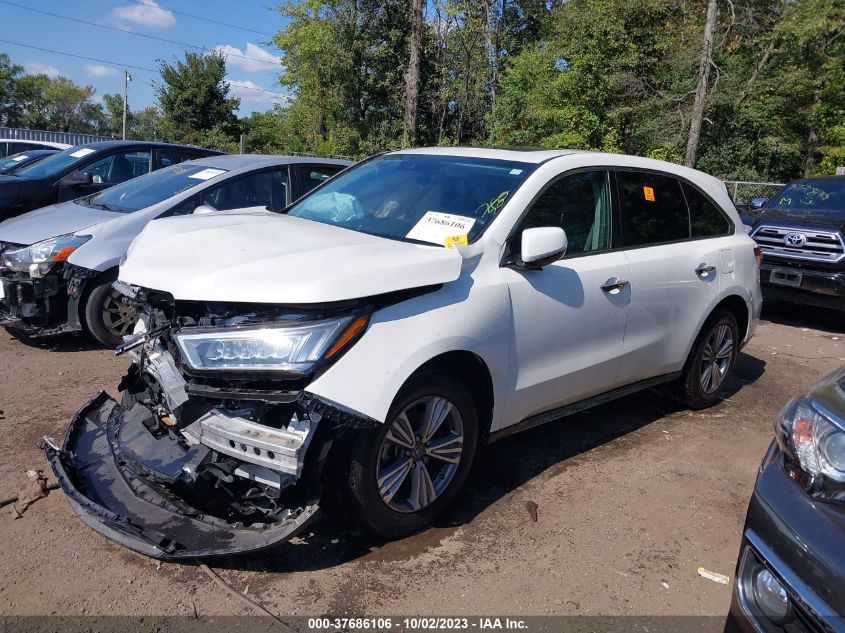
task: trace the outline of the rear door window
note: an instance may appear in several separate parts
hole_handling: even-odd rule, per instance
[[[196,154],[173,150],[160,150],[159,156],[160,158],[161,167],[166,167],[170,166],[198,158]]]
[[[633,171],[617,171],[617,179],[621,216],[621,235],[623,247],[636,247],[685,240],[690,237],[690,218],[680,182],[674,178],[664,175]]]

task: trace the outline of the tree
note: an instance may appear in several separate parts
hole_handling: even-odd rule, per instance
[[[420,73],[423,31],[423,0],[410,0],[410,48],[408,66],[405,78],[406,103],[405,108],[405,125],[408,141],[412,146],[417,140],[417,119],[420,82]]]
[[[707,10],[704,28],[701,57],[699,66],[697,87],[691,117],[689,135],[684,163],[688,167],[694,166],[697,153],[706,99],[708,92],[710,69],[713,62],[712,56],[714,31],[716,22],[716,0],[708,0]]]
[[[20,125],[20,119],[22,112],[20,103],[17,97],[17,83],[24,70],[22,66],[12,63],[10,57],[5,53],[0,53],[0,124],[14,127]]]
[[[235,112],[240,103],[240,99],[229,97],[229,84],[224,80],[226,69],[224,56],[219,52],[204,54],[186,51],[184,61],[177,61],[172,65],[165,62],[159,62],[159,71],[163,82],[156,87],[158,106],[162,113],[163,134],[174,141],[199,144],[210,139],[219,144],[228,138],[227,147],[236,146],[235,139],[240,127]]]

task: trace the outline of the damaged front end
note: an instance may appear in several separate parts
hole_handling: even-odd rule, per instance
[[[61,447],[47,440],[46,454],[75,511],[90,527],[126,547],[157,558],[181,558],[225,555],[268,548],[286,541],[316,515],[321,495],[323,470],[333,443],[346,428],[376,424],[317,400],[304,387],[326,363],[325,354],[332,348],[339,354],[362,330],[350,333],[349,324],[368,312],[356,304],[304,309],[176,302],[167,294],[132,289],[118,282],[115,286],[131,297],[142,315],[136,337],[122,346],[135,361],[119,386],[123,396],[120,404],[102,392],[76,414]],[[298,352],[285,341],[296,330]],[[310,344],[316,346],[308,356],[302,350]],[[314,325],[337,322],[338,328]],[[256,340],[272,341],[262,347]],[[312,340],[302,341],[304,331]]]
[[[95,271],[71,265],[64,261],[69,253],[67,246],[60,258],[34,263],[19,255],[28,252],[32,247],[0,242],[0,324],[6,327],[31,337],[42,337],[80,330],[79,305],[87,281],[100,274]]]

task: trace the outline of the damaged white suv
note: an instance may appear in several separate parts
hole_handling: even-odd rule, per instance
[[[131,352],[135,361],[120,385],[121,404],[100,393],[77,414],[61,447],[47,439],[47,455],[75,510],[94,529],[135,550],[162,558],[218,555],[268,547],[284,541],[314,516],[326,486],[341,494],[361,523],[380,534],[394,536],[422,529],[448,506],[464,483],[478,445],[643,388],[671,382],[683,402],[696,409],[715,403],[741,347],[752,336],[760,310],[759,257],[720,181],[689,168],[635,157],[566,151],[435,148],[393,152],[370,159],[332,179],[287,209],[286,213],[235,212],[152,221],[133,244],[115,285],[143,316],[135,335],[118,350]]]

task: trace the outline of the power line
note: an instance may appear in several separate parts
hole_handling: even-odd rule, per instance
[[[249,28],[231,24],[201,16],[168,8],[158,5],[162,9],[180,15],[207,22],[218,25],[241,30],[271,37],[275,34],[269,33]],[[133,3],[141,5],[146,5],[142,0],[131,0]]]
[[[60,55],[106,64],[112,66],[137,70],[154,73],[158,72],[156,70],[113,61],[79,55],[72,53],[44,48],[28,44],[2,39],[0,39],[0,43],[9,44]]]
[[[0,3],[33,12],[69,21],[126,34],[175,45],[184,48],[188,48],[203,51],[209,48],[142,33],[135,32],[131,30],[97,23],[52,12],[30,7],[6,0],[0,0]],[[247,56],[226,51],[224,55],[277,66],[279,62]]]
[[[119,68],[125,68],[158,74],[158,70],[136,66],[119,62],[97,58],[90,57],[64,51],[60,51],[36,46],[8,40],[0,39],[0,43],[4,43],[31,49],[84,60],[96,62]],[[254,87],[238,85],[234,88],[251,90],[273,94],[278,94],[260,87]],[[232,87],[232,80],[223,80],[228,82]]]

